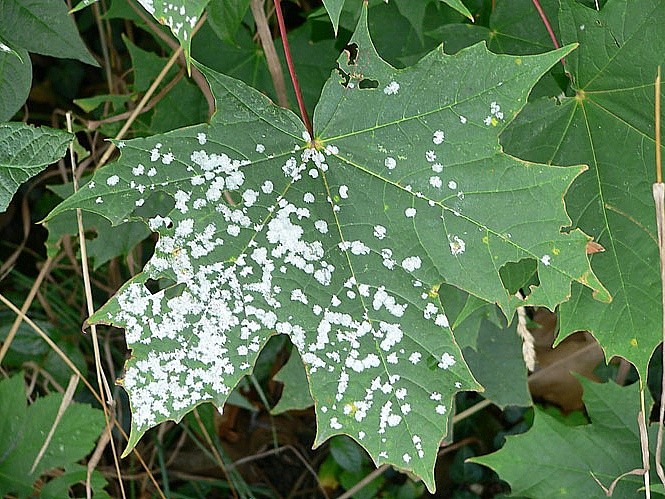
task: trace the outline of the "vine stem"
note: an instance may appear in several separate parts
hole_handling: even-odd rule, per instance
[[[299,110],[303,121],[312,141],[314,137],[312,125],[306,110],[300,87],[294,66],[287,37],[287,32],[281,8],[281,0],[274,0],[275,10],[286,60],[291,79],[298,104]]]
[[[532,0],[533,4],[541,18],[546,29],[555,47],[557,50],[560,46],[557,39],[552,27],[549,21],[545,12],[540,4],[539,0]],[[562,57],[561,62],[565,66],[565,61]]]

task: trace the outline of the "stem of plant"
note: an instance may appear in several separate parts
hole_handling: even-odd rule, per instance
[[[546,29],[555,47],[557,50],[560,46],[557,39],[552,27],[549,21],[545,12],[540,4],[539,0],[532,0],[533,4],[541,18]],[[565,65],[565,61],[562,57],[561,61],[562,65]]]
[[[661,275],[662,309],[665,315],[665,185],[662,181],[660,126],[660,99],[661,81],[660,68],[659,66],[655,84],[655,144],[656,152],[655,156],[657,181],[652,185],[652,190],[656,211]],[[665,486],[665,471],[662,466],[661,460],[663,441],[663,425],[665,418],[665,368],[661,375],[661,396],[655,460],[657,473],[661,481]],[[661,355],[662,361],[665,362],[665,316],[664,314],[661,333],[663,340]]]
[[[302,120],[311,139],[314,139],[313,128],[306,110],[300,87],[295,70],[287,37],[287,32],[281,8],[281,0],[274,0],[275,10],[286,60],[287,64]]]

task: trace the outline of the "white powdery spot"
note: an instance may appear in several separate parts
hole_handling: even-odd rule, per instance
[[[335,155],[339,153],[339,150],[337,146],[330,144],[328,146],[327,144],[324,150],[327,155]]]
[[[296,301],[300,302],[304,304],[308,304],[308,300],[307,297],[301,289],[293,289],[290,297],[291,301]]]
[[[448,188],[452,190],[458,189],[457,188],[457,184],[454,180],[450,180],[448,183]]]
[[[326,221],[322,220],[316,220],[314,224],[315,227],[320,233],[325,234],[328,232],[328,225]]]
[[[411,272],[421,268],[422,261],[420,257],[416,256],[411,256],[404,259],[401,263],[401,265],[406,271]]]
[[[342,251],[346,251],[350,250],[352,254],[359,256],[360,255],[366,255],[370,253],[370,248],[361,241],[356,240],[351,242],[347,241],[344,241],[338,244],[339,249]]]
[[[439,163],[434,163],[432,166],[432,170],[436,173],[441,173],[443,170],[443,165]]]
[[[465,251],[465,241],[455,235],[456,236],[449,237],[449,244],[451,252],[453,256],[457,256],[463,254]]]
[[[444,369],[448,369],[453,366],[456,362],[456,360],[453,356],[446,352],[442,355],[441,359],[438,364],[437,364],[439,368]]]
[[[315,200],[315,198],[313,194],[309,192],[306,192],[303,197],[303,201],[306,203],[313,203]]]
[[[362,440],[365,438],[366,434],[364,431],[359,431],[358,433],[358,437],[361,441]]]
[[[395,81],[391,81],[384,89],[384,94],[389,95],[393,95],[397,94],[400,88],[400,85],[396,82]]]
[[[11,52],[11,48],[9,47],[5,44],[1,42],[0,43],[0,51],[5,52]]]
[[[207,141],[207,137],[206,134],[202,132],[197,134],[197,139],[200,145],[205,145]]]
[[[265,194],[269,194],[273,192],[274,187],[272,182],[268,180],[266,180],[262,185],[261,189]]]
[[[259,143],[257,144],[255,149],[257,153],[264,153],[265,151],[265,147],[263,144]]]
[[[162,156],[162,163],[166,165],[168,165],[172,163],[175,158],[172,152],[168,152]]]
[[[396,160],[392,157],[386,157],[384,161],[384,166],[390,170],[394,169],[396,166]]]
[[[407,208],[405,211],[405,216],[408,218],[414,218],[417,212],[415,208]]]
[[[431,163],[435,162],[437,158],[436,153],[432,150],[427,150],[425,156],[426,156],[426,160]]]
[[[247,189],[249,190],[244,191],[242,195],[243,201],[245,205],[245,206],[250,207],[255,203],[259,196],[259,193],[251,189]]]
[[[393,269],[397,262],[392,258],[393,253],[391,249],[387,248],[385,248],[381,250],[381,255],[383,259],[383,265],[387,268],[391,270]]]
[[[119,180],[119,176],[117,175],[113,175],[109,177],[106,182],[108,186],[114,186],[118,184]]]
[[[348,186],[344,185],[343,185],[339,187],[339,194],[341,198],[346,199],[348,198]]]
[[[385,335],[383,340],[380,343],[380,348],[385,351],[390,351],[394,346],[402,341],[403,337],[403,332],[401,329],[399,324],[391,324],[381,321],[379,325],[379,329]]]
[[[444,142],[444,132],[440,130],[436,130],[433,135],[433,139],[432,139],[434,144],[439,145]]]
[[[408,464],[410,462],[411,458],[411,456],[407,453],[405,453],[402,457],[403,461]]]
[[[429,319],[435,315],[438,311],[438,307],[433,303],[432,302],[428,302],[423,312],[423,315],[425,319]]]
[[[435,401],[439,401],[442,399],[442,395],[438,392],[432,392],[430,396],[430,399]]]
[[[541,258],[541,262],[546,266],[549,266],[551,262],[551,257],[548,253]]]
[[[330,426],[332,429],[339,430],[343,427],[339,422],[337,417],[334,417],[330,419]]]
[[[393,296],[389,295],[386,291],[384,286],[380,286],[374,294],[372,308],[377,311],[384,307],[393,315],[397,317],[402,317],[407,306],[407,304],[398,304]]]
[[[429,178],[429,182],[431,186],[437,188],[441,188],[442,186],[442,181],[440,177],[436,176],[432,176]]]
[[[386,235],[387,231],[386,228],[380,225],[376,225],[375,227],[374,225],[374,230],[373,235],[380,240],[384,239]]]
[[[143,174],[145,170],[145,169],[144,165],[140,164],[135,167],[132,168],[132,172],[134,176],[138,176]]]
[[[449,322],[447,316],[444,314],[437,314],[436,318],[435,319],[435,323],[437,326],[444,327],[449,327]]]
[[[467,118],[464,116],[460,116],[459,119],[461,123],[462,124],[466,124],[467,122]]]
[[[414,365],[421,361],[422,355],[420,352],[412,352],[408,359]]]
[[[447,411],[446,406],[444,405],[437,405],[435,411],[436,409],[436,413],[440,415],[445,415]]]

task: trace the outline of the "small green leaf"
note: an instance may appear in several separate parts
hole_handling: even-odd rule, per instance
[[[235,41],[235,36],[248,10],[251,0],[211,0],[206,9],[208,16],[208,22],[220,39],[231,43]]]
[[[80,0],[78,4],[74,7],[71,9],[69,13],[72,14],[84,9],[91,5],[95,3],[99,0]]]
[[[605,494],[594,478],[607,487],[622,474],[642,468],[640,437],[637,422],[637,416],[640,406],[639,382],[625,388],[610,382],[601,385],[580,377],[584,390],[584,400],[591,424],[572,427],[562,423],[537,407],[533,427],[525,434],[507,437],[505,446],[493,454],[471,458],[470,461],[490,467],[511,485],[512,495],[544,499],[564,496],[592,498],[606,498]],[[645,483],[640,475],[627,475],[619,481],[613,496],[624,498],[645,496],[637,490]]]
[[[0,382],[0,495],[4,496],[8,494],[32,495],[34,482],[45,472],[52,469],[65,467],[76,462],[85,456],[92,448],[104,425],[103,412],[86,405],[74,403],[68,406],[58,424],[46,450],[34,471],[30,471],[41,448],[54,422],[63,398],[61,394],[53,394],[39,398],[31,405],[27,407],[22,374]]]
[[[475,348],[467,348],[463,350],[464,356],[473,374],[485,389],[483,396],[502,409],[509,405],[518,406],[530,406],[532,402],[529,393],[527,383],[527,371],[522,354],[522,342],[516,332],[516,319],[510,327],[502,328],[484,319],[481,323],[480,331]]]
[[[178,40],[182,48],[188,64],[190,63],[190,51],[192,32],[200,18],[209,0],[173,0],[168,2],[162,1],[153,2],[153,0],[138,0],[141,5],[161,24],[170,28],[173,34]]]
[[[7,121],[12,118],[25,102],[29,94],[32,81],[32,67],[28,52],[20,48],[13,49],[6,45],[0,41],[0,97],[0,122]],[[6,51],[3,47],[7,47]]]
[[[68,13],[65,2],[54,0],[1,0],[0,5],[0,35],[14,45],[31,52],[62,58],[76,59],[94,66],[99,65],[85,46],[72,19]]]
[[[466,17],[473,22],[474,17],[461,0],[440,0]]]
[[[276,415],[291,410],[301,410],[312,406],[314,402],[309,391],[307,375],[297,349],[294,348],[287,362],[274,377],[273,379],[284,384],[283,390],[280,400],[271,410],[271,414]]]
[[[0,212],[6,209],[14,194],[21,184],[41,171],[47,166],[63,157],[73,136],[67,132],[46,127],[37,128],[23,123],[0,123]]]
[[[335,35],[337,34],[339,26],[339,21],[340,15],[344,6],[344,0],[323,0],[323,3],[328,13],[332,23]]]

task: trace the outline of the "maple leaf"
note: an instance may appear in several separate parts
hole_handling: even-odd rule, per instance
[[[661,290],[657,235],[651,186],[655,179],[653,162],[655,147],[653,120],[654,98],[653,88],[657,67],[665,63],[665,38],[662,27],[665,22],[665,0],[650,0],[639,4],[609,0],[600,11],[567,0],[561,3],[559,19],[563,42],[579,42],[581,47],[565,59],[572,78],[574,96],[557,99],[540,99],[529,104],[501,138],[508,152],[533,161],[560,164],[588,163],[590,171],[573,184],[566,198],[569,213],[577,226],[593,235],[606,251],[593,256],[593,267],[614,298],[610,306],[598,302],[581,286],[573,286],[573,298],[560,307],[560,341],[577,330],[591,331],[602,346],[608,359],[618,355],[633,363],[645,380],[650,357],[662,339]]]
[[[272,334],[288,334],[305,364],[319,425],[314,446],[337,434],[349,434],[367,450],[376,464],[389,463],[422,477],[429,489],[434,490],[433,470],[438,448],[446,433],[453,395],[460,390],[480,390],[462,357],[437,292],[444,281],[501,306],[507,316],[524,303],[554,307],[569,296],[571,279],[592,287],[600,299],[610,298],[591,271],[585,250],[589,238],[579,231],[561,232],[570,222],[563,206],[563,193],[584,167],[559,168],[525,162],[502,153],[497,137],[525,103],[529,90],[571,47],[533,57],[495,56],[479,44],[450,57],[437,49],[412,68],[396,70],[380,59],[370,41],[365,8],[351,42],[358,49],[353,58],[343,54],[324,89],[314,116],[316,137],[309,137],[300,119],[237,80],[203,68],[215,95],[217,110],[210,123],[120,143],[121,160],[97,172],[87,186],[56,208],[52,215],[76,207],[102,214],[115,224],[130,219],[154,191],[168,191],[175,204],[149,219],[149,227],[160,234],[153,256],[144,269],[88,320],[123,327],[132,353],[122,382],[131,399],[132,429],[126,454],[149,428],[167,419],[180,420],[189,410],[208,400],[220,407],[244,374],[250,373],[260,350]],[[506,263],[527,258],[537,262],[540,284],[522,301],[503,287],[498,270]],[[172,280],[173,285],[151,294],[145,284],[149,280]]]
[[[602,488],[613,488],[614,497],[643,497],[644,478],[639,470],[643,468],[638,421],[640,403],[639,382],[625,388],[610,382],[601,384],[579,377],[584,390],[584,400],[590,423],[578,426],[569,426],[563,417],[555,418],[536,406],[533,427],[523,435],[508,436],[505,445],[498,451],[488,455],[470,458],[470,461],[490,467],[511,485],[512,492],[514,496],[541,498],[559,497],[573,493],[576,497],[597,498],[609,497]],[[656,428],[652,427],[649,432],[651,436],[650,441],[655,442]]]

